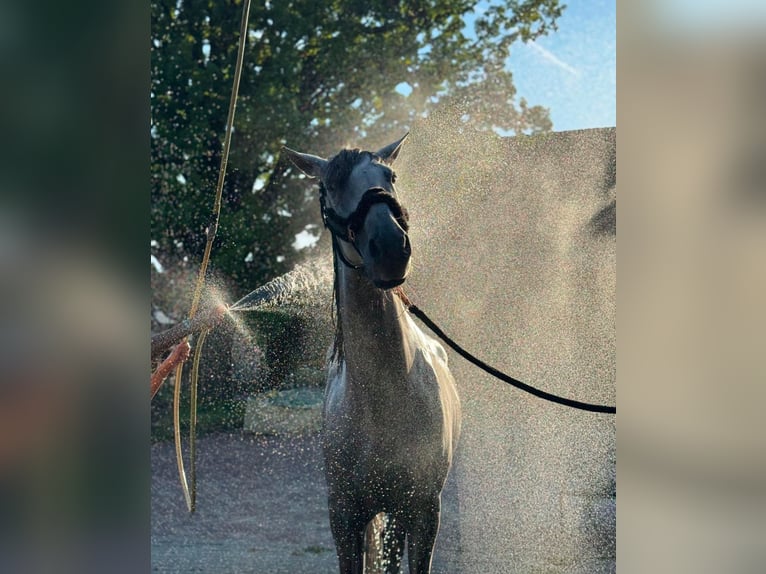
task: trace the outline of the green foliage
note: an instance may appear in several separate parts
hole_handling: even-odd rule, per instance
[[[258,391],[287,388],[294,386],[309,386],[316,382],[304,375],[313,368],[320,373],[324,363],[326,351],[332,340],[332,326],[328,324],[321,324],[316,317],[281,311],[261,311],[252,315],[251,323],[257,335],[258,343],[264,354],[261,376]],[[324,382],[323,376],[320,382]]]
[[[202,396],[198,404],[197,415],[197,437],[216,432],[240,430],[243,425],[246,406],[246,401],[241,398],[220,399],[216,397],[213,401]],[[151,401],[151,418],[150,437],[153,442],[170,441],[174,436],[172,399]],[[181,425],[183,436],[188,436],[189,429],[188,421],[189,403],[185,398],[181,403]],[[166,384],[167,390],[163,387],[159,393],[167,394],[172,391],[172,384]]]
[[[212,263],[213,268],[242,286],[256,286],[291,268],[299,254],[292,248],[293,236],[311,224],[319,226],[318,206],[313,193],[278,156],[282,144],[328,156],[345,144],[374,147],[401,135],[418,117],[429,113],[438,102],[447,103],[483,129],[500,128],[518,133],[551,129],[547,111],[517,99],[512,76],[503,66],[512,42],[531,40],[554,29],[564,7],[556,0],[526,0],[509,2],[450,0],[412,1],[374,0],[275,0],[252,5],[245,59],[220,222]],[[205,228],[210,218],[237,49],[241,1],[153,0],[151,62],[151,147],[152,239],[158,242],[153,249],[166,266],[184,257],[199,261],[205,241]],[[465,35],[463,16],[474,13],[474,35]],[[404,81],[413,90],[406,98],[395,90]]]

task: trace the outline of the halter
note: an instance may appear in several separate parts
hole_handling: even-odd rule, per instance
[[[370,188],[365,192],[355,210],[347,217],[341,217],[333,208],[327,207],[326,200],[327,191],[324,183],[320,183],[320,208],[324,226],[332,233],[334,249],[340,259],[345,265],[354,269],[360,269],[364,266],[351,263],[345,256],[337,243],[339,239],[351,244],[361,257],[361,253],[356,245],[356,237],[363,226],[368,213],[373,205],[382,203],[387,205],[391,211],[394,219],[406,233],[409,227],[409,215],[406,209],[399,202],[394,195],[379,187]]]

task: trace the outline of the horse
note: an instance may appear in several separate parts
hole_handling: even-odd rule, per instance
[[[321,216],[332,237],[334,273],[335,337],[328,353],[327,374],[323,413],[322,444],[328,493],[329,517],[341,574],[360,574],[380,568],[389,573],[399,572],[406,544],[409,574],[429,574],[440,520],[441,494],[460,434],[460,402],[444,348],[419,328],[407,311],[408,300],[401,287],[410,272],[412,251],[408,233],[409,215],[397,198],[393,165],[408,134],[401,139],[374,152],[345,148],[329,159],[284,148],[283,152],[303,174],[319,180]]]

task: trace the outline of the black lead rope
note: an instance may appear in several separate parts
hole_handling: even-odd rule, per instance
[[[504,382],[538,397],[556,403],[574,408],[592,412],[616,414],[616,407],[603,405],[590,404],[557,396],[530,386],[496,369],[469,353],[449,337],[417,306],[410,304],[407,309],[417,317],[431,330],[456,352],[471,363]]]

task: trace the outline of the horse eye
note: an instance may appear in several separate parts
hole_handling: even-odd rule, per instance
[[[390,180],[392,184],[396,182],[396,175],[393,171],[392,173],[391,171]]]

